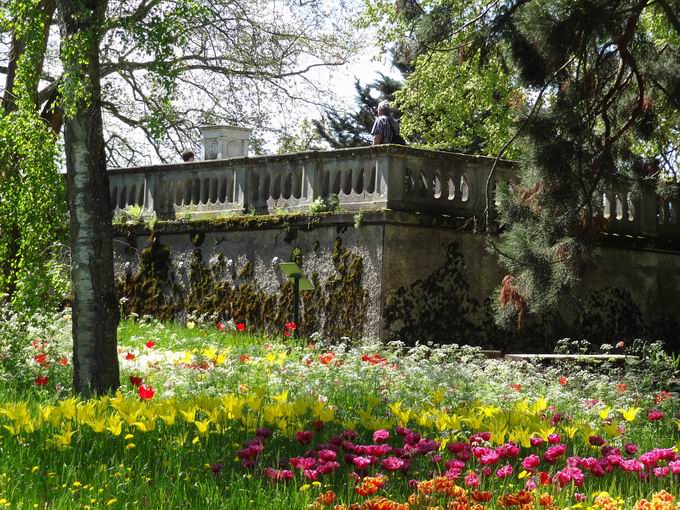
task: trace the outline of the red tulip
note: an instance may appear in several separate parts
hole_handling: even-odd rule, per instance
[[[143,384],[138,387],[138,393],[139,397],[143,400],[151,400],[155,394],[155,390],[149,385],[147,384]]]

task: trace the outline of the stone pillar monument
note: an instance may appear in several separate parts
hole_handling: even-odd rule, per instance
[[[208,126],[200,128],[203,138],[203,146],[204,150],[203,159],[207,160],[222,159],[248,156],[249,146],[249,139],[253,129],[231,126]]]

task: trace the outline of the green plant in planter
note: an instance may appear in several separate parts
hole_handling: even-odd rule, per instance
[[[332,194],[325,197],[319,197],[315,200],[314,200],[310,206],[310,210],[312,213],[335,212],[339,212],[341,208],[338,196],[336,194]]]
[[[139,205],[132,205],[117,211],[114,216],[113,221],[117,223],[128,223],[137,224],[142,223],[143,219],[143,207]]]

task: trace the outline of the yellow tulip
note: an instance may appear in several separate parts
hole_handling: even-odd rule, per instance
[[[567,435],[571,440],[579,429],[577,426],[571,426],[563,425],[562,429]]]
[[[412,412],[410,409],[402,410],[402,402],[398,401],[390,404],[388,404],[388,408],[393,415],[397,418],[397,423],[401,426],[405,428],[412,416]]]
[[[432,402],[435,406],[443,402],[445,396],[446,390],[442,389],[437,389],[439,390],[435,390],[432,394]]]
[[[547,409],[548,403],[547,399],[544,397],[540,397],[531,407],[531,414],[535,414],[534,415],[538,414],[546,409]]]
[[[11,435],[16,435],[20,432],[21,428],[20,425],[15,425],[17,426],[3,424],[3,428],[4,428],[9,431]]]
[[[261,396],[260,396],[256,394],[251,394],[246,397],[246,403],[251,410],[253,411],[257,411],[259,410],[261,406],[262,400]]]
[[[142,432],[147,432],[151,431],[155,429],[155,421],[138,421],[140,422],[135,422],[130,425],[135,427]]]
[[[228,419],[236,420],[240,419],[242,415],[242,411],[245,401],[239,397],[233,394],[229,394],[222,397],[221,404],[224,410],[225,414]]]
[[[474,414],[462,419],[469,424],[473,431],[480,431],[484,420],[484,415],[478,415]]]
[[[70,419],[74,418],[76,415],[76,400],[73,396],[71,398],[63,400],[59,403],[60,412],[65,418]]]
[[[509,440],[521,445],[522,447],[527,448],[531,447],[530,440],[530,434],[529,430],[523,427],[519,427],[512,429],[509,434]]]
[[[634,421],[636,417],[641,409],[642,408],[635,407],[631,407],[633,408],[621,409],[623,408],[618,409],[625,421],[631,422]]]
[[[316,413],[315,413],[319,420],[325,423],[326,423],[330,422],[334,420],[335,413],[335,409],[330,407],[325,407],[320,411]]]
[[[449,418],[446,412],[440,411],[434,412],[434,424],[441,433],[449,428]]]
[[[56,447],[61,448],[65,448],[71,444],[71,440],[73,435],[75,431],[68,429],[61,434],[55,435],[47,442]]]
[[[112,435],[117,436],[121,435],[122,429],[122,421],[117,414],[113,414],[107,418],[107,429]]]
[[[617,437],[621,435],[622,433],[618,426],[618,424],[614,423],[610,423],[612,424],[606,424],[602,427],[605,432],[611,437]]]
[[[103,433],[106,428],[106,418],[101,418],[99,419],[93,419],[89,421],[86,423],[94,432],[99,433]]]
[[[548,428],[541,427],[539,431],[539,435],[545,440],[547,440],[549,435],[554,434],[556,429],[554,428],[556,427],[546,427]]]
[[[461,418],[461,417],[456,414],[452,414],[448,416],[449,420],[449,421],[448,425],[450,430],[456,431],[460,431],[462,427]]]
[[[196,427],[199,434],[200,435],[205,435],[208,431],[210,420],[206,420],[200,421],[198,420],[194,422],[194,423]]]
[[[181,409],[179,411],[180,413],[184,418],[187,423],[193,423],[195,420],[196,413],[198,409],[197,408],[196,406],[192,406],[191,408],[186,411],[185,411]]]
[[[500,407],[492,406],[482,406],[478,408],[482,413],[485,417],[492,417],[499,413],[502,409]]]

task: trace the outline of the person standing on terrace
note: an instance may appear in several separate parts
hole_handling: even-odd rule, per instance
[[[391,114],[389,101],[384,100],[379,103],[378,108],[378,116],[375,121],[370,134],[373,135],[373,145],[395,143],[398,139],[402,140],[399,135],[399,123]]]

